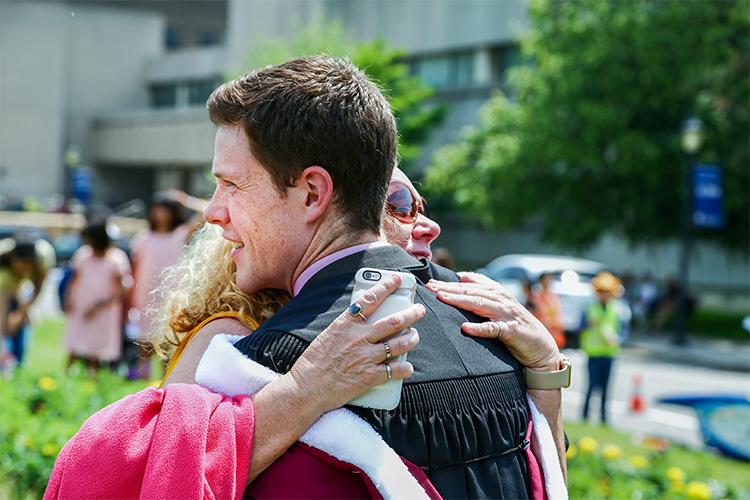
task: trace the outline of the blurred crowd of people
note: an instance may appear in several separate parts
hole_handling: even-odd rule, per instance
[[[63,338],[63,345],[68,355],[68,367],[79,362],[92,369],[109,368],[121,371],[130,379],[149,379],[151,363],[150,354],[139,342],[144,332],[149,331],[149,311],[154,306],[151,292],[158,286],[162,271],[176,262],[190,234],[202,220],[201,212],[205,202],[175,189],[158,196],[149,211],[149,227],[136,234],[125,244],[115,245],[116,230],[102,214],[90,213],[79,235],[79,246],[66,261],[56,262],[55,249],[46,239],[22,232],[0,239],[0,327],[3,337],[0,370],[23,364],[29,337],[29,310],[39,296],[48,271],[58,264],[62,270],[57,292],[60,306],[68,319]],[[194,211],[191,217],[186,216],[186,209]]]
[[[55,248],[44,238],[17,235],[0,239],[0,324],[3,334],[2,360],[5,367],[23,363],[29,336],[29,309],[38,297],[47,272],[58,264],[63,270],[58,291],[61,308],[69,318],[64,335],[64,345],[69,357],[68,365],[80,362],[91,368],[110,367],[121,370],[130,378],[150,379],[151,360],[147,351],[138,341],[151,329],[149,311],[156,307],[152,292],[157,288],[162,271],[176,262],[189,236],[201,221],[205,201],[177,190],[171,190],[157,196],[148,213],[149,227],[139,232],[129,241],[123,241],[103,215],[89,214],[86,225],[75,240],[75,251],[58,253],[64,260],[57,264]],[[608,273],[616,283],[609,292],[613,307],[620,307],[616,328],[617,344],[622,343],[629,333],[631,314],[623,314],[621,304],[626,304],[632,312],[632,323],[636,328],[665,329],[676,312],[680,287],[676,279],[669,277],[661,287],[651,273],[645,273],[638,279],[626,271],[621,280]],[[550,332],[559,347],[580,347],[592,357],[598,357],[598,351],[589,349],[593,320],[598,313],[585,309],[577,332],[566,332],[563,320],[563,305],[551,286],[557,276],[553,273],[542,273],[534,283],[527,280],[523,283],[523,304]],[[435,260],[450,268],[455,268],[453,257],[446,248],[435,249]],[[609,368],[596,367],[589,379],[608,380],[611,364]],[[69,211],[65,203],[58,203],[56,211]],[[601,390],[606,400],[606,384],[594,385]],[[695,300],[688,298],[689,311],[695,308]],[[591,281],[598,296],[600,291],[596,286],[598,277]],[[190,218],[186,214],[188,209],[194,213]],[[6,198],[2,205],[10,208]]]

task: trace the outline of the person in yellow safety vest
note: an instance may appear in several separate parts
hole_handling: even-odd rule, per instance
[[[583,421],[588,419],[590,399],[595,389],[599,391],[601,396],[601,420],[602,424],[607,424],[607,413],[606,408],[608,387],[614,359],[619,351],[619,339],[620,321],[618,316],[615,298],[622,287],[620,280],[609,272],[601,272],[591,282],[597,296],[597,301],[589,305],[585,312],[585,327],[581,335],[581,349],[588,355],[588,385],[583,410]]]

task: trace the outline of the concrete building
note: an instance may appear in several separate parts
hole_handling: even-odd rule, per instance
[[[417,167],[424,168],[436,147],[453,140],[458,129],[476,121],[478,110],[493,89],[502,86],[504,71],[517,59],[517,39],[528,24],[525,0],[189,0],[12,1],[0,1],[0,195],[39,196],[68,191],[69,168],[89,167],[95,178],[94,198],[115,205],[137,198],[149,200],[153,192],[175,186],[199,194],[208,194],[213,187],[207,175],[212,156],[214,129],[204,109],[205,99],[228,72],[242,72],[248,52],[266,40],[292,37],[298,28],[315,19],[337,19],[356,39],[367,40],[378,37],[405,50],[412,70],[437,88],[436,100],[448,107],[445,122],[432,136]],[[452,249],[461,263],[473,268],[502,253],[556,250],[540,245],[534,231],[489,233],[448,222],[441,243]],[[692,277],[696,285],[713,290],[731,290],[746,298],[750,273],[746,260],[706,245],[695,252]],[[618,271],[652,269],[662,278],[677,271],[674,245],[629,250],[621,240],[607,239],[585,256],[599,259]]]

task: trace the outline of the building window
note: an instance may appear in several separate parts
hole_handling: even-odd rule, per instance
[[[218,33],[213,31],[202,31],[199,35],[198,44],[201,46],[212,46],[220,44],[220,38]]]
[[[153,85],[151,89],[151,95],[152,107],[159,108],[172,108],[177,106],[177,84],[171,83],[173,84],[165,84]]]
[[[420,77],[429,84],[437,88],[445,88],[458,87],[471,85],[475,82],[474,75],[475,55],[473,51],[464,51],[448,54],[421,58],[411,61],[412,73]]]
[[[157,108],[179,108],[199,106],[203,106],[211,93],[222,81],[218,78],[201,80],[194,80],[153,85],[151,88],[151,99],[152,107]]]
[[[491,50],[492,68],[492,72],[493,80],[500,82],[504,82],[506,78],[506,71],[512,67],[523,64],[524,59],[519,47],[516,45],[505,45],[507,46],[496,47]]]
[[[208,98],[213,91],[219,84],[218,80],[211,79],[211,80],[187,82],[188,96],[188,105],[194,106],[199,105],[201,106],[205,104]]]
[[[181,47],[180,33],[173,27],[167,27],[164,33],[164,42],[167,49],[175,49]]]

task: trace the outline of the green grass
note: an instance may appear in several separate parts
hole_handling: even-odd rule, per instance
[[[64,372],[68,356],[63,345],[63,337],[65,325],[65,317],[51,319],[45,319],[34,326],[33,335],[28,350],[25,368],[30,371],[47,374],[58,374]],[[154,356],[152,360],[152,379],[161,379],[163,372],[163,367],[160,361]],[[145,384],[142,382],[134,383],[134,391],[140,390]]]
[[[688,321],[688,332],[692,335],[743,341],[750,343],[750,334],[741,328],[741,323],[744,316],[742,313],[721,311],[708,309],[698,309]]]
[[[668,450],[665,457],[668,462],[677,465],[684,470],[688,478],[703,481],[714,479],[750,490],[750,468],[747,463],[719,456],[709,452],[698,451],[672,444]],[[566,422],[565,429],[571,443],[575,443],[585,436],[594,438],[600,445],[609,444],[615,444],[621,448],[626,456],[641,455],[648,455],[652,453],[651,449],[643,445],[635,443],[631,435],[615,431],[607,427],[580,423]],[[574,468],[570,473],[575,474]]]

